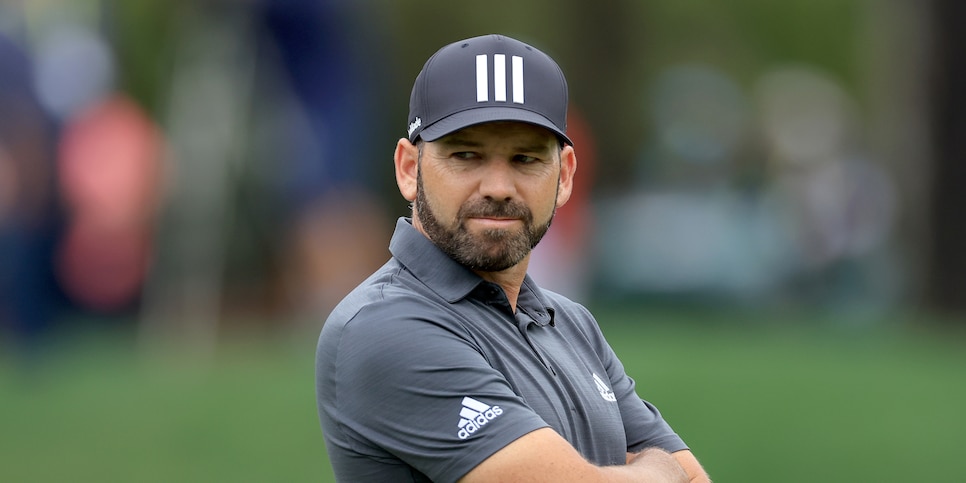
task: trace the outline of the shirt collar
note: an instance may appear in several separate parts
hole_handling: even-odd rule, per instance
[[[411,218],[401,217],[397,221],[395,231],[390,242],[390,253],[422,282],[448,302],[453,303],[464,298],[483,281],[479,276],[455,261],[436,247],[429,239],[413,227]]]
[[[518,311],[526,312],[538,326],[555,326],[554,311],[545,294],[527,274],[522,287],[517,302]]]
[[[390,252],[409,271],[428,287],[449,303],[454,303],[465,298],[485,280],[444,253],[425,236],[413,227],[411,218],[401,217],[397,221],[395,231],[390,242]],[[554,325],[554,312],[545,295],[528,274],[524,281],[517,303],[518,309],[526,312],[539,325]]]

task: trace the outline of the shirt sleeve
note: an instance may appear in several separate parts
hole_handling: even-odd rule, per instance
[[[599,326],[590,313],[586,311],[585,316],[594,323],[590,324],[588,336],[595,347],[595,351],[603,364],[618,402],[627,442],[628,452],[636,452],[648,447],[657,447],[670,452],[688,449],[687,445],[665,420],[656,406],[641,398],[637,393],[635,381],[627,374],[623,365],[605,338]]]
[[[648,447],[658,447],[670,452],[688,449],[686,444],[664,419],[658,408],[638,395],[635,388],[635,381],[625,373],[622,365],[615,356],[607,368],[618,403],[624,424],[624,428],[629,452],[636,452]]]
[[[327,434],[332,444],[374,461],[401,460],[434,481],[454,481],[512,441],[547,424],[514,393],[504,377],[489,365],[471,338],[458,323],[421,318],[385,305],[366,307],[343,327],[337,343],[327,349],[335,351],[334,394],[328,410],[337,425],[337,434]]]

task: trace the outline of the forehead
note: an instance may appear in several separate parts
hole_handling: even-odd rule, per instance
[[[515,121],[495,121],[469,126],[449,134],[435,141],[443,145],[450,144],[479,143],[493,141],[510,141],[523,143],[534,146],[549,146],[558,144],[556,136],[552,131],[537,125]]]

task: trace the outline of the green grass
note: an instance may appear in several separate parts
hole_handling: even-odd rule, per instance
[[[59,350],[53,359],[34,369],[29,377],[7,373],[0,384],[0,456],[0,481],[36,482],[59,481],[97,482],[112,481],[165,482],[218,481],[324,481],[331,479],[315,409],[313,356],[314,340],[307,338],[299,343],[235,341],[225,344],[210,358],[194,353],[136,354],[126,341],[110,338]]]
[[[962,331],[915,330],[891,324],[888,329],[846,328],[827,322],[800,321],[769,325],[763,316],[750,323],[737,315],[693,315],[605,311],[599,314],[606,335],[637,381],[640,394],[656,404],[687,441],[718,483],[731,482],[961,481],[966,465],[960,454],[966,445],[966,340]],[[0,369],[0,481],[141,481],[332,481],[315,410],[313,379],[314,333],[293,340],[240,338],[224,342],[210,358],[188,353],[143,354],[125,337],[99,335],[59,344],[31,371],[16,370],[6,357]]]
[[[894,328],[878,331],[802,325],[793,327],[713,325],[680,319],[643,330],[624,322],[605,327],[606,334],[638,382],[639,394],[657,404],[718,482],[868,482],[962,481],[966,464],[960,453],[966,446],[966,338],[962,332],[936,333]]]

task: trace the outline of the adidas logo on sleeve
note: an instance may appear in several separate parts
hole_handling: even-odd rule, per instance
[[[480,429],[489,422],[503,414],[503,410],[498,406],[491,406],[469,397],[464,397],[462,401],[462,407],[460,413],[458,437],[461,439],[466,439]]]

